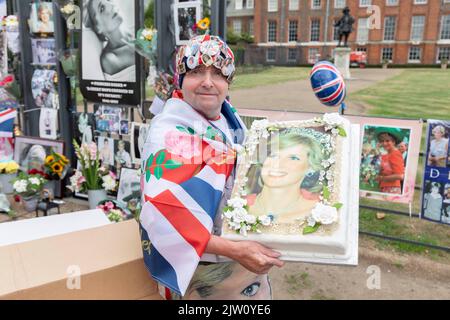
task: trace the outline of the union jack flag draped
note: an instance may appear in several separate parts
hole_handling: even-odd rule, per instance
[[[8,109],[10,108],[6,109],[0,110],[0,137],[4,137],[9,138],[13,137],[13,133],[14,121],[17,115],[17,111],[14,109]]]
[[[194,273],[204,253],[212,232],[214,220],[221,200],[226,181],[234,169],[236,153],[224,134],[181,99],[169,99],[166,104],[162,113],[154,118],[145,144],[142,158],[144,171],[141,180],[143,208],[140,216],[141,232],[145,264],[154,279],[168,288],[181,295],[185,294]],[[243,135],[244,125],[229,103],[225,101],[222,107],[222,113],[225,117],[230,128]],[[233,144],[239,138],[235,135]]]

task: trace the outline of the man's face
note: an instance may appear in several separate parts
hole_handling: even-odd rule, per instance
[[[190,71],[184,76],[182,92],[184,100],[200,113],[209,119],[216,119],[220,114],[221,107],[228,93],[229,84],[218,68],[201,66]]]

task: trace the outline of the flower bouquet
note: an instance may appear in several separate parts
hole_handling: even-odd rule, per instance
[[[74,0],[56,0],[56,3],[62,15],[66,21],[68,29],[80,29],[81,25],[81,11],[79,7],[74,2]]]
[[[34,175],[21,172],[17,175],[19,176],[12,180],[14,192],[15,195],[21,197],[24,202],[25,208],[28,212],[33,212],[36,208],[39,196],[44,187],[44,184],[48,181],[38,174]]]
[[[0,88],[2,88],[6,90],[10,95],[17,99],[17,100],[21,98],[22,95],[20,86],[17,82],[14,76],[15,75],[8,75],[4,77],[4,78],[0,80]]]
[[[150,28],[144,28],[137,31],[136,39],[131,43],[134,47],[135,51],[142,56],[150,61],[152,65],[156,65],[157,53],[157,30]]]
[[[71,77],[69,78],[76,77],[78,74],[78,49],[69,49],[65,50],[60,50],[58,53],[58,59],[61,63],[63,70],[67,77]]]
[[[80,192],[87,191],[89,195],[90,208],[95,208],[100,201],[107,198],[106,191],[112,191],[116,190],[117,184],[117,176],[107,168],[102,166],[99,152],[95,143],[86,144],[80,145],[74,140],[73,145],[74,143],[75,152],[81,166],[70,179],[70,186],[67,187],[73,192]]]
[[[97,208],[102,209],[105,214],[111,222],[119,222],[131,219],[133,216],[130,211],[126,208],[122,207],[117,201],[111,200],[113,201],[105,200],[100,202]]]
[[[13,15],[9,15],[11,16],[4,17],[2,21],[2,24],[6,31],[7,43],[8,48],[13,54],[17,54],[20,53],[20,48],[19,29],[19,25],[18,18]]]
[[[52,150],[51,154],[46,157],[44,165],[45,167],[46,173],[48,177],[47,179],[52,180],[60,180],[64,179],[64,178],[67,173],[69,166],[70,162],[65,156],[55,152]]]
[[[13,189],[11,181],[15,178],[20,167],[15,161],[8,161],[6,162],[0,162],[0,174],[1,192],[6,194],[10,194],[13,193],[14,189]]]

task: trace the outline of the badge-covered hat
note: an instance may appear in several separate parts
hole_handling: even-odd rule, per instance
[[[181,89],[184,76],[188,71],[192,70],[201,65],[212,66],[220,70],[229,83],[232,81],[235,73],[235,64],[234,55],[232,51],[229,47],[220,37],[206,34],[207,35],[202,35],[196,36],[189,40],[188,44],[181,46],[177,53],[176,60],[176,70],[179,86]]]

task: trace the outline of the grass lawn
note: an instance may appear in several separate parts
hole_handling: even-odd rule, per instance
[[[368,115],[377,116],[424,119],[435,119],[450,120],[450,70],[432,69],[407,69],[399,75],[373,86],[350,95],[349,100],[360,101],[369,106]],[[381,220],[376,219],[374,210],[360,209],[360,229],[368,231],[405,239],[437,245],[450,247],[450,237],[449,226],[439,224],[423,220],[400,216],[387,214],[385,219]],[[380,248],[388,247],[397,251],[423,254],[434,258],[442,256],[442,252],[424,247],[398,242],[375,239]],[[405,205],[386,203],[361,198],[361,204],[407,212],[409,208]],[[413,213],[420,213],[420,191],[416,191],[413,206]],[[416,182],[417,186],[421,186],[423,170],[423,157],[419,162],[419,167]],[[421,148],[425,152],[425,129],[424,127]]]
[[[393,117],[399,117],[431,119],[450,119],[450,70],[432,69],[407,69],[399,75],[376,85],[352,94],[349,97],[350,100],[361,101],[373,107],[369,109],[369,115],[375,115]]]
[[[231,91],[239,89],[243,89],[256,87],[260,86],[269,85],[288,81],[303,80],[308,78],[310,70],[309,68],[295,67],[268,67],[256,72],[252,72],[252,70],[247,70],[244,68],[238,68],[233,84],[231,86]],[[257,76],[254,75],[257,73]]]

